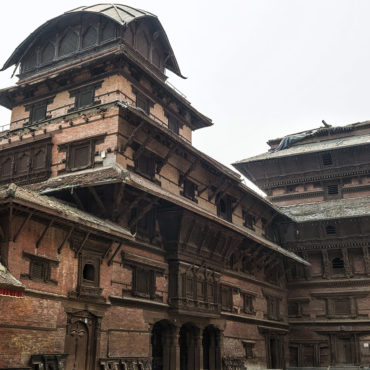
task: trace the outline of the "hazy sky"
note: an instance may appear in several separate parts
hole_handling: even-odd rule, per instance
[[[157,15],[168,35],[182,72],[189,79],[183,80],[171,74],[170,81],[183,92],[196,108],[213,120],[214,127],[199,130],[194,133],[194,145],[225,164],[258,154],[267,150],[265,142],[269,139],[320,126],[322,118],[332,125],[341,125],[370,119],[370,0],[233,0],[225,1],[213,0],[183,1],[155,0],[131,0],[127,5],[147,10]],[[18,44],[43,22],[64,12],[82,5],[89,5],[97,2],[87,0],[39,1],[2,1],[0,28],[2,39],[0,61],[2,65]],[[0,73],[0,88],[14,84],[17,79],[10,80],[13,69]],[[4,124],[9,121],[8,110],[0,110],[0,121]]]

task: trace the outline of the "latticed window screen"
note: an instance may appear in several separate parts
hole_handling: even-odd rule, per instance
[[[133,294],[141,296],[148,298],[154,298],[155,292],[155,274],[153,270],[147,269],[143,267],[135,266],[133,269]]]
[[[253,296],[248,294],[243,294],[243,311],[246,313],[250,313],[250,314],[254,312],[253,303]]]
[[[153,179],[155,175],[155,158],[149,153],[145,153],[141,155],[140,155],[138,159],[136,161],[136,170],[141,174],[151,179]]]
[[[59,56],[62,56],[67,55],[72,53],[78,49],[78,36],[74,31],[70,30],[69,30],[65,36],[62,39],[60,43],[59,52]]]
[[[103,27],[101,38],[101,41],[106,41],[114,39],[116,36],[116,30],[115,26],[113,22],[107,22]]]
[[[93,152],[94,154],[94,149],[95,145],[93,140],[88,141],[70,144],[68,150],[68,158],[67,169],[71,171],[86,168],[92,165],[93,162],[92,157]]]
[[[90,26],[83,35],[82,40],[82,46],[83,48],[87,48],[96,44],[98,40],[98,35],[96,30],[94,27]]]
[[[233,305],[233,299],[232,292],[232,288],[227,286],[222,286],[221,289],[221,304],[222,310],[228,311],[232,311]]]
[[[44,48],[41,53],[41,64],[45,64],[50,62],[53,61],[53,60],[55,56],[55,50],[54,45],[49,42]]]
[[[333,302],[334,310],[334,314],[337,315],[350,315],[351,313],[351,304],[350,299],[345,299],[347,298],[343,299],[335,299]]]
[[[331,153],[326,153],[322,154],[322,162],[324,166],[332,165],[333,164],[332,159]]]

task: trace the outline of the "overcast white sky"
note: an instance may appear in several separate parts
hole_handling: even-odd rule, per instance
[[[267,150],[265,142],[269,139],[320,126],[322,118],[332,125],[342,125],[370,119],[370,0],[364,0],[199,0],[173,1],[167,0],[130,0],[127,5],[147,10],[157,15],[168,35],[183,74],[189,78],[185,81],[171,74],[170,81],[183,92],[196,108],[213,120],[214,127],[199,130],[194,133],[194,145],[225,164],[258,154]],[[98,3],[90,0],[34,1],[19,0],[2,2],[0,29],[1,38],[0,63],[3,64],[17,46],[35,29],[49,19],[78,6]],[[12,68],[0,73],[0,88],[15,84],[16,79],[10,80]],[[9,122],[9,114],[1,109],[0,124]]]

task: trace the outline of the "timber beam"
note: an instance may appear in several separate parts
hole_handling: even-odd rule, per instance
[[[176,149],[178,145],[176,144],[178,143],[174,143],[170,149],[168,151],[166,155],[162,160],[160,164],[158,164],[156,170],[157,174],[159,174],[164,166],[166,165],[169,159]]]
[[[23,222],[16,233],[15,234],[13,238],[13,242],[16,242],[21,233],[25,227],[27,225],[33,214],[33,212],[30,212],[25,218]]]
[[[60,254],[62,249],[65,244],[69,239],[71,235],[74,230],[74,229],[73,225],[72,228],[71,226],[68,232],[65,236],[63,240],[59,246],[57,250],[58,254]]]
[[[115,257],[117,254],[122,245],[122,243],[119,243],[119,244],[112,255],[108,261],[108,266],[111,266]]]
[[[97,193],[94,187],[93,186],[89,186],[88,189],[91,194],[92,195],[100,210],[104,218],[105,216],[106,218],[107,212],[106,208],[104,205],[101,199]]]
[[[197,158],[190,166],[186,172],[180,176],[179,185],[181,186],[186,178],[194,171],[199,162],[199,158]]]
[[[37,241],[36,244],[36,248],[38,248],[39,247],[47,232],[52,225],[54,221],[54,219],[51,219],[48,224],[43,231],[41,235]]]
[[[71,190],[71,194],[73,197],[77,205],[81,210],[85,211],[85,208],[80,198],[77,193],[77,190],[73,188]]]
[[[76,251],[75,253],[75,257],[77,257],[82,250],[88,240],[90,236],[90,232],[87,232],[80,246]]]
[[[139,159],[140,157],[144,152],[146,148],[153,139],[149,131],[147,138],[146,136],[146,138],[143,143],[140,144],[140,146],[135,152],[133,156],[133,157],[135,161]]]
[[[145,121],[142,121],[139,125],[134,128],[127,141],[121,149],[121,152],[122,154],[125,153],[126,149],[132,144],[138,131],[145,125]]]
[[[147,213],[151,211],[153,207],[157,204],[157,201],[153,201],[145,207],[139,212],[134,219],[130,221],[128,225],[129,229],[137,225],[138,222],[143,218],[144,218]]]
[[[244,201],[247,196],[247,194],[245,194],[241,196],[232,208],[232,213],[234,213],[234,212],[239,205]]]
[[[112,211],[112,215],[111,217],[113,221],[117,221],[117,220],[119,216],[121,203],[124,195],[125,185],[125,183],[121,182],[123,183],[118,184],[119,188],[118,191],[115,192],[116,195],[114,201],[115,206],[114,207]]]

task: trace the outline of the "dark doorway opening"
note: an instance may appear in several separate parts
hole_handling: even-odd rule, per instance
[[[209,326],[204,329],[203,334],[203,370],[221,370],[221,358],[219,340],[219,330],[213,326]]]

